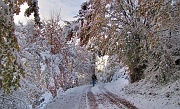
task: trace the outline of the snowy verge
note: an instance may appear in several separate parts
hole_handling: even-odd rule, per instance
[[[153,86],[152,84],[148,83],[144,83],[144,81],[142,81],[132,84],[128,84],[127,80],[120,78],[118,80],[107,84],[105,87],[106,89],[120,97],[125,99],[129,101],[133,104],[140,109],[180,109],[180,82],[179,80],[173,83],[169,84],[165,86]]]
[[[40,105],[34,109],[44,109],[46,105],[52,101],[53,99],[53,98],[52,94],[48,91],[49,92],[45,92],[40,98],[40,101],[37,102],[40,102]],[[31,109],[31,107],[29,108]]]
[[[85,90],[88,86],[89,88],[88,84],[87,86],[83,86],[71,88],[64,92],[59,93],[53,100],[46,105],[44,109],[78,109],[81,99],[83,92],[84,94],[84,88]]]

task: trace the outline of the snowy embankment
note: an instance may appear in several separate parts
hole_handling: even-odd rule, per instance
[[[69,89],[67,91],[59,93],[60,94],[56,96],[58,97],[53,98],[55,99],[50,102],[49,103],[49,104],[45,106],[46,108],[44,109],[78,109],[81,99],[84,89],[88,87],[89,86],[79,86],[81,87],[77,87]]]
[[[119,97],[123,98],[129,101],[134,104],[134,105],[140,109],[180,109],[180,81],[177,81],[166,86],[159,86],[153,87],[153,85],[149,83],[150,84],[146,83],[146,84],[142,81],[132,84],[130,84],[124,87],[119,87],[121,86],[126,82],[121,79],[116,80],[118,81],[112,82],[110,83],[105,86],[106,89],[115,94]]]

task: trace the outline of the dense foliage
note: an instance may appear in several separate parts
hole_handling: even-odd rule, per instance
[[[124,66],[128,66],[129,70],[130,81],[134,82],[141,79],[145,77],[145,72],[144,71],[148,66],[154,68],[153,66],[157,67],[158,71],[162,73],[156,75],[158,81],[165,82],[169,81],[170,74],[172,73],[173,66],[175,57],[177,58],[179,55],[174,56],[171,48],[166,49],[166,44],[170,44],[172,48],[179,49],[179,45],[174,42],[168,42],[175,39],[179,40],[178,34],[169,36],[168,34],[161,36],[164,31],[168,31],[172,34],[171,30],[179,31],[179,1],[177,0],[141,0],[137,1],[131,0],[106,0],[108,1],[100,0],[91,0],[88,2],[83,3],[79,12],[79,21],[81,25],[80,28],[80,32],[79,36],[81,40],[81,45],[89,45],[90,49],[95,51],[97,55],[102,56],[107,55],[112,56],[116,55],[118,59],[122,62]],[[167,41],[166,37],[170,37]],[[164,72],[171,72],[167,75],[168,74]]]

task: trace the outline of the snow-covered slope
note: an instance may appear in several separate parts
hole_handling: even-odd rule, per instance
[[[124,87],[125,88],[120,87],[122,82],[120,78],[118,81],[113,82],[106,85],[106,88],[111,92],[117,95],[122,98],[124,98],[131,102],[140,109],[180,109],[180,81],[176,81],[173,83],[169,84],[165,86],[156,86],[149,83],[144,83],[146,82],[142,81],[132,84],[130,84]]]

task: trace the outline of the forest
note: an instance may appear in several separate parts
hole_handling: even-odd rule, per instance
[[[170,83],[176,82],[180,80],[180,0],[89,0],[83,3],[74,21],[64,21],[64,27],[59,23],[61,20],[61,16],[60,12],[52,12],[50,18],[46,19],[40,19],[38,3],[38,0],[1,0],[0,3],[0,83],[0,109],[29,109],[29,104],[34,108],[42,102],[41,96],[46,93],[51,93],[54,99],[61,90],[65,91],[71,88],[91,84],[91,76],[94,72],[101,79],[97,80],[102,83],[111,82],[116,72],[123,68],[126,70],[123,75],[127,75],[130,84],[137,83],[142,80],[144,84],[149,83],[155,86],[164,86]],[[32,13],[34,16],[34,20],[30,20],[25,25],[21,22],[15,25],[14,16],[20,14],[20,6],[27,3],[29,7],[25,11],[25,16],[29,17]]]

